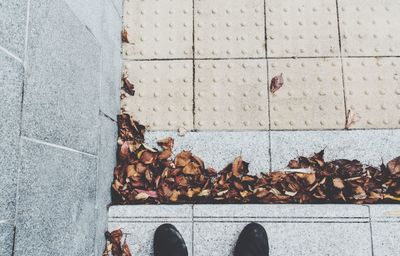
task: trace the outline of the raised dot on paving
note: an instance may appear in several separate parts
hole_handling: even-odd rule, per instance
[[[135,86],[136,93],[134,97],[130,96],[126,97],[121,100],[121,107],[123,108],[137,120],[144,124],[149,125],[149,130],[175,130],[181,127],[188,129],[193,129],[193,116],[192,112],[193,106],[193,97],[192,80],[193,72],[191,59],[181,61],[134,61],[126,62],[125,64],[129,79]]]
[[[288,57],[297,56],[301,57],[318,56],[339,56],[339,47],[336,5],[334,0],[301,0],[297,1],[285,0],[266,0],[266,7],[267,45],[268,53],[268,57]]]
[[[266,60],[199,60],[195,62],[195,72],[196,76],[195,83],[195,128],[202,130],[263,130],[268,129],[268,99],[266,67]]]
[[[352,110],[357,116],[357,121],[350,128],[400,128],[400,60],[397,58],[344,58],[343,63],[347,108]]]
[[[400,1],[364,0],[338,0],[339,12],[342,48],[342,54],[345,56],[400,56]]]
[[[195,47],[195,56],[198,58],[229,58],[233,57],[238,58],[245,57],[265,57],[264,4],[264,0],[240,0],[230,1],[228,5],[227,0],[195,0],[195,15],[194,19]]]
[[[192,58],[193,54],[192,49],[193,42],[192,38],[193,30],[193,8],[192,1],[180,0],[157,1],[151,0],[142,1],[142,0],[125,1],[124,14],[124,26],[128,33],[129,43],[123,43],[123,59],[153,59]]]
[[[270,95],[270,103],[271,130],[277,130],[306,129],[340,129],[344,128],[345,118],[344,101],[340,59],[336,58],[323,59],[315,58],[310,59],[282,59],[269,61],[269,79],[283,72],[284,84],[278,91]]]

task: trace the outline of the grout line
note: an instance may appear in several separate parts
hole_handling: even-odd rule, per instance
[[[344,111],[344,119],[346,123],[347,115],[347,109],[346,92],[345,87],[344,70],[343,66],[342,47],[341,37],[340,22],[339,7],[338,0],[336,0],[336,6],[337,22],[338,36],[339,50],[341,66],[341,71],[342,83],[343,93]]]
[[[191,218],[192,217],[191,221],[192,227],[192,235],[191,240],[192,238],[192,244],[191,242],[192,246],[191,246],[192,248],[192,256],[194,256],[194,246],[195,238],[194,240],[195,235],[194,228],[194,204],[192,204],[192,214]]]
[[[47,142],[38,139],[30,138],[25,136],[21,136],[21,143],[22,143],[22,139],[25,140],[32,142],[34,142],[40,144],[45,145],[59,149],[80,154],[82,154],[88,156],[97,158],[97,155],[81,151],[63,146]],[[20,146],[22,149],[22,145]]]
[[[375,55],[377,56],[369,55],[362,56],[342,55],[341,54],[337,56],[297,56],[275,57],[246,57],[218,58],[197,58],[194,56],[191,58],[156,58],[134,59],[136,58],[128,59],[124,58],[122,61],[127,62],[162,61],[186,60],[190,61],[191,60],[265,60],[263,59],[272,60],[277,60],[284,59],[282,60],[295,59],[328,59],[349,58],[349,59],[356,58],[362,59],[369,58],[399,58],[400,56],[381,55],[381,56]]]
[[[192,124],[194,130],[196,127],[196,101],[195,92],[196,94],[195,83],[196,76],[195,67],[195,20],[195,0],[192,0],[192,119],[193,117]]]
[[[14,54],[9,51],[6,49],[0,46],[0,50],[7,54],[8,55],[16,60],[21,63],[23,63],[23,60],[22,60]]]
[[[315,129],[271,129],[271,132],[330,132],[341,132],[362,131],[400,131],[400,128],[374,128],[370,127],[372,128],[358,128],[346,129],[342,128],[338,129],[334,128],[330,128],[321,130]],[[209,129],[194,129],[190,130],[187,130],[188,133],[198,133],[215,132],[215,133],[222,132],[256,132],[267,132],[270,130],[264,129],[248,129],[244,130],[226,129],[217,130]],[[145,132],[148,133],[171,132],[178,132],[175,130],[149,130]]]
[[[269,170],[271,173],[272,169],[272,156],[271,127],[271,97],[269,87],[269,67],[268,58],[267,29],[266,7],[266,0],[264,0],[264,36],[265,56],[266,61],[267,81],[266,88],[267,92],[268,104],[268,144],[269,164]]]
[[[117,123],[117,121],[113,118],[111,117],[100,109],[99,110],[99,115],[101,115],[107,118],[113,122]]]
[[[363,205],[368,208],[369,217],[369,221],[370,235],[371,248],[371,252],[372,256],[374,256],[374,252],[373,237],[372,224],[371,215],[370,206],[368,205]]]
[[[23,163],[22,148],[22,142],[23,116],[24,98],[26,81],[27,63],[28,61],[27,56],[29,28],[30,10],[31,0],[28,0],[26,4],[27,4],[26,20],[25,26],[24,53],[24,60],[22,61],[23,67],[23,79],[21,91],[20,111],[19,122],[20,127],[19,128],[19,153],[18,151],[19,157],[19,166],[17,170],[16,180],[17,184],[16,183],[15,204],[15,210],[14,227],[13,242],[12,255],[16,254],[15,253],[16,242],[17,224],[17,219],[16,217],[18,213],[19,205],[19,201],[20,179],[21,171]]]

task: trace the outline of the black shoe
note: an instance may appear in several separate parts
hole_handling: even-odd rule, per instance
[[[256,223],[250,223],[244,228],[239,236],[238,240],[235,247],[234,256],[269,256],[269,250],[268,239],[267,234],[265,230],[260,224]]]
[[[187,248],[183,238],[177,229],[173,225],[169,224],[164,224],[159,226],[155,232],[154,239],[154,256],[187,256],[188,254]]]

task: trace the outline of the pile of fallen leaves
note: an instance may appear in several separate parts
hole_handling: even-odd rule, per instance
[[[114,171],[114,181],[112,185],[113,204],[161,203],[376,203],[380,202],[391,203],[400,201],[400,156],[394,159],[378,168],[363,164],[356,160],[341,159],[328,162],[323,161],[323,150],[310,157],[299,157],[289,162],[287,171],[268,172],[255,176],[249,174],[249,164],[238,157],[219,172],[211,168],[206,168],[203,161],[189,151],[183,151],[174,156],[173,151],[174,140],[170,137],[157,142],[161,149],[150,148],[144,144],[144,137],[145,127],[132,119],[128,114],[121,114],[118,119],[119,130],[118,151],[118,163]]]
[[[123,232],[119,229],[111,232],[111,233],[107,231],[105,234],[105,236],[107,243],[104,250],[103,255],[104,256],[132,256],[132,255],[128,246],[126,242],[126,236],[125,238],[123,243],[122,244],[122,239],[124,236]]]

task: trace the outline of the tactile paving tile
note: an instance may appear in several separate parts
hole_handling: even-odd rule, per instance
[[[264,0],[236,0],[232,1],[220,0],[195,0],[195,56],[198,58],[228,58],[233,57],[237,58],[242,57],[265,57],[264,5]]]
[[[383,0],[338,0],[339,12],[342,47],[343,55],[350,56],[400,56],[400,1],[395,0],[391,1]]]
[[[309,58],[305,59],[282,59],[269,61],[269,79],[283,72],[284,84],[275,94],[270,94],[271,120],[271,130],[299,129],[340,129],[344,128],[345,116],[343,89],[341,73],[341,63],[339,58]]]
[[[210,61],[200,60],[195,62],[195,128],[205,130],[219,130],[223,129],[232,130],[263,130],[268,129],[269,125],[268,120],[268,99],[266,65],[266,60],[218,60]]]
[[[193,40],[193,6],[192,1],[182,0],[125,0],[124,9],[124,25],[128,33],[130,44],[123,43],[123,57],[126,59],[143,59],[188,58],[192,58],[193,54],[192,50]]]
[[[300,57],[311,56],[339,56],[339,45],[338,34],[336,5],[335,0],[266,0],[266,14],[268,57],[289,57],[296,56]]]
[[[130,81],[135,85],[136,92],[135,96],[129,96],[121,100],[121,106],[136,119],[144,124],[149,125],[151,130],[174,130],[181,127],[188,129],[193,129],[193,89],[192,85],[193,73],[193,68],[192,61],[180,60],[176,61],[137,61],[125,62],[125,68],[128,72]]]
[[[359,120],[350,128],[400,128],[400,60],[397,58],[345,58],[343,62],[347,107],[354,111],[359,116]]]

